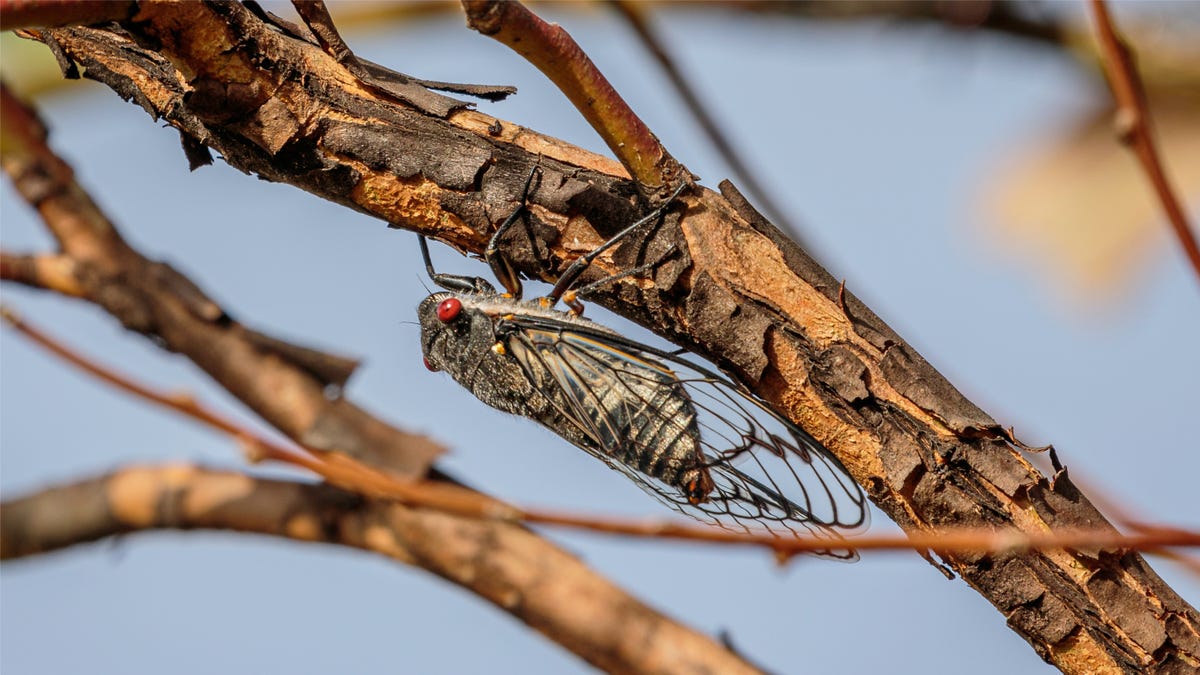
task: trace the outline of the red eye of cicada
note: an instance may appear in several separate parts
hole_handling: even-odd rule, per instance
[[[462,308],[462,302],[456,298],[449,298],[444,300],[437,306],[436,311],[438,317],[443,323],[447,323],[455,319],[459,314]]]

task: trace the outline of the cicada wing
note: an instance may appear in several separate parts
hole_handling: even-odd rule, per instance
[[[837,530],[863,528],[869,519],[865,497],[838,460],[806,432],[786,420],[728,380],[685,359],[605,333],[585,331],[541,320],[521,322],[510,338],[510,349],[527,373],[547,373],[561,392],[559,412],[585,433],[595,446],[583,448],[623,473],[660,501],[701,520],[737,531],[768,532],[783,535],[802,532],[831,539],[834,547],[823,554],[839,558],[854,558],[853,552],[837,548],[843,537]],[[628,430],[631,418],[646,423],[646,413],[659,415],[649,423],[662,426],[663,434],[699,434],[698,446],[713,487],[703,500],[693,500],[678,487],[650,476],[620,458],[654,452],[654,448],[621,448],[633,441]],[[647,393],[666,376],[683,393],[694,416],[656,412],[662,405]]]
[[[528,376],[536,380],[545,379],[541,374],[548,376],[548,385],[556,387],[560,397],[547,392],[548,399],[561,415],[589,440],[594,447],[584,448],[607,459],[615,453],[623,438],[623,429],[628,426],[622,417],[621,401],[616,401],[618,409],[612,410],[606,405],[615,400],[611,393],[617,384],[609,367],[590,358],[580,359],[562,351],[558,332],[528,329],[514,334],[509,339],[508,348]]]
[[[838,459],[804,430],[791,423],[729,381],[702,370],[681,358],[672,362],[701,419],[703,445],[710,469],[719,485],[714,501],[729,498],[728,508],[746,508],[748,517],[768,520],[799,521],[819,527],[853,530],[867,526],[869,514],[865,496]],[[719,483],[727,482],[724,490]]]

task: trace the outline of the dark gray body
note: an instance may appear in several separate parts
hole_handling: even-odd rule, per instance
[[[429,367],[445,371],[483,402],[502,411],[536,420],[574,444],[623,471],[634,470],[680,490],[695,504],[713,488],[704,465],[694,407],[676,375],[660,363],[625,355],[590,340],[587,335],[620,337],[613,331],[581,317],[544,307],[537,301],[519,301],[488,293],[443,292],[430,295],[417,307],[424,355]],[[463,304],[458,316],[447,323],[438,319],[437,306],[452,296]],[[514,328],[512,316],[545,319],[542,325],[567,328],[566,335],[542,326]]]

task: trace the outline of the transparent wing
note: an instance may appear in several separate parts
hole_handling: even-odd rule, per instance
[[[533,382],[550,380],[558,393],[547,398],[587,441],[576,444],[621,472],[659,500],[686,514],[727,529],[778,534],[807,533],[834,540],[835,544],[825,555],[853,559],[853,552],[837,548],[841,531],[862,528],[869,522],[866,498],[838,460],[810,435],[725,378],[683,358],[600,331],[592,331],[538,317],[520,317],[505,326],[510,351]],[[681,485],[652,476],[644,470],[648,458],[662,453],[664,445],[692,438],[712,487],[699,500]],[[648,425],[655,433],[640,432]]]

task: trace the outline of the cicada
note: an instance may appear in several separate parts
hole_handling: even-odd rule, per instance
[[[839,460],[803,429],[783,418],[745,388],[689,358],[628,339],[612,329],[582,316],[582,307],[571,290],[583,271],[597,256],[623,238],[661,217],[683,188],[662,206],[570,265],[547,297],[522,301],[521,284],[511,265],[498,254],[498,240],[527,210],[528,181],[519,207],[495,230],[484,257],[507,292],[503,294],[482,278],[434,272],[425,237],[419,243],[430,279],[446,291],[430,294],[417,308],[426,367],[446,372],[483,402],[502,411],[533,419],[623,474],[663,502],[694,517],[728,529],[784,535],[804,531],[833,540],[827,556],[854,559],[837,530],[863,528],[869,518],[865,497]],[[560,299],[569,305],[570,311],[554,309]]]

